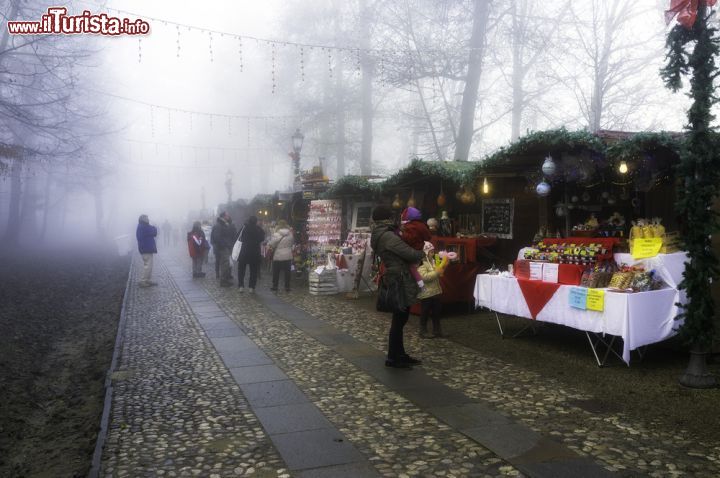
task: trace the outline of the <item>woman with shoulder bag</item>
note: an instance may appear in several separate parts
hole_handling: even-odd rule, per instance
[[[374,252],[381,260],[384,270],[381,275],[379,283],[378,310],[392,311],[392,320],[388,340],[388,352],[385,366],[399,368],[410,368],[414,365],[420,365],[421,361],[409,356],[404,349],[403,330],[409,318],[409,308],[415,301],[419,291],[418,287],[410,272],[410,265],[419,263],[423,256],[422,252],[412,248],[399,237],[397,227],[393,220],[392,210],[385,206],[379,206],[373,209],[372,218],[374,224],[371,236],[371,245]]]

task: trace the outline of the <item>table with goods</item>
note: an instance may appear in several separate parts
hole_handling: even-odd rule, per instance
[[[685,303],[685,294],[678,289],[687,257],[684,252],[677,251],[674,236],[666,234],[659,224],[649,227],[634,224],[627,245],[630,252],[614,252],[622,242],[618,237],[588,237],[546,238],[531,247],[522,249],[517,260],[508,267],[508,271],[490,270],[476,277],[474,293],[476,307],[486,307],[494,312],[501,336],[505,336],[499,314],[504,314],[529,319],[528,327],[534,329],[537,322],[560,324],[585,332],[598,367],[605,365],[609,357],[616,356],[629,365],[632,351],[642,352],[643,347],[673,337],[681,323],[675,319],[679,312],[678,304]],[[622,339],[622,346],[618,352],[614,347],[618,338]]]

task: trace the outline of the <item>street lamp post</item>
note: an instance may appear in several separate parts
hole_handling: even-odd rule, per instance
[[[292,135],[293,161],[294,185],[299,187],[300,181],[300,154],[304,140],[304,136],[301,132],[299,128],[297,128],[295,133]]]

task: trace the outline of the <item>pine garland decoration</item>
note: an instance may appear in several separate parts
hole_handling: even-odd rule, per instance
[[[714,319],[715,309],[710,289],[711,283],[719,278],[718,259],[713,251],[710,236],[718,231],[718,215],[712,208],[713,202],[717,197],[720,178],[720,156],[715,148],[711,123],[714,118],[710,109],[718,99],[714,94],[714,80],[718,73],[714,59],[719,54],[717,30],[708,23],[709,9],[702,0],[698,6],[697,18],[692,28],[688,29],[678,24],[674,26],[667,38],[667,64],[661,71],[661,76],[667,87],[675,92],[682,87],[682,77],[691,74],[689,95],[693,102],[688,112],[687,139],[681,151],[677,174],[684,186],[680,192],[676,207],[679,216],[684,221],[682,237],[689,259],[685,266],[684,278],[680,285],[687,295],[687,303],[678,317],[685,320],[679,332],[687,343],[695,348],[707,350],[711,347],[714,336]]]

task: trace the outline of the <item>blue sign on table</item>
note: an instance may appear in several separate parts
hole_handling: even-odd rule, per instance
[[[572,287],[569,291],[569,297],[568,295],[569,305],[572,307],[585,310],[587,309],[587,297],[588,289],[580,287]]]

